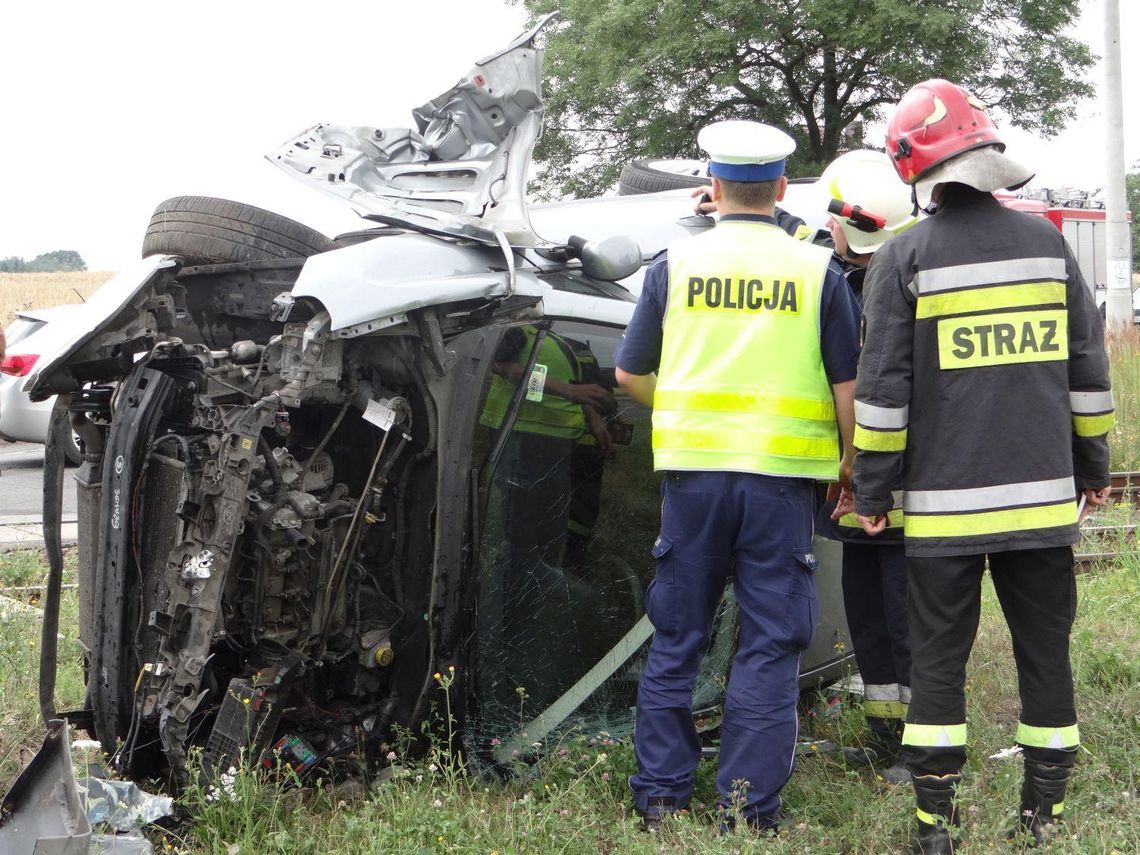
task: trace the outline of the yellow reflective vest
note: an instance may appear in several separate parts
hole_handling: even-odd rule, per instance
[[[836,479],[840,447],[831,388],[825,372],[819,341],[821,293],[831,254],[828,250],[792,238],[776,226],[762,222],[729,219],[712,230],[671,244],[668,251],[669,284],[653,416],[654,461],[656,470],[719,470],[822,479]]]
[[[521,404],[512,430],[565,439],[579,439],[585,432],[585,419],[582,406],[565,399],[552,395],[543,388],[542,380],[549,378],[569,383],[579,381],[579,367],[570,347],[554,333],[548,332],[541,345],[530,383]],[[484,426],[497,429],[502,423],[518,384],[496,373],[492,379],[480,421]],[[532,325],[521,327],[526,339],[517,356],[517,362],[525,366],[529,358],[537,336],[537,329]]]

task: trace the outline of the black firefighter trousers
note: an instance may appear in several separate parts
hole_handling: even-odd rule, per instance
[[[909,736],[924,729],[908,727],[904,737],[908,766],[915,775],[950,775],[959,773],[965,759],[965,693],[966,666],[979,623],[982,578],[987,555],[975,555],[908,559],[909,611],[912,660],[911,681],[912,693],[907,725],[943,725],[952,735],[960,725],[963,739],[929,741]],[[1032,728],[1061,728],[1076,724],[1069,642],[1076,606],[1076,590],[1072,548],[1066,546],[992,553],[988,556],[992,581],[1011,634],[1018,677],[1022,725]]]

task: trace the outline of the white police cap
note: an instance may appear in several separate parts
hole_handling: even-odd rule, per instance
[[[796,144],[793,138],[778,128],[757,122],[744,120],[725,120],[708,125],[698,133],[698,146],[710,155],[709,174],[730,181],[755,182],[775,180],[784,174],[785,160],[795,149]]]

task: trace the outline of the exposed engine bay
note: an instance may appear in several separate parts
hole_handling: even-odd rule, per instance
[[[442,341],[435,315],[404,327],[403,334],[348,340],[331,335],[328,314],[282,290],[295,269],[188,269],[155,289],[140,317],[166,331],[148,348],[146,336],[111,347],[112,358],[71,365],[73,375],[114,373],[115,366],[130,368],[116,386],[89,385],[72,398],[72,420],[87,446],[79,476],[82,526],[93,535],[80,556],[82,641],[89,652],[89,696],[96,734],[105,746],[119,745],[112,762],[135,777],[168,766],[175,786],[186,781],[188,746],[199,743],[207,776],[265,752],[274,733],[298,734],[280,744],[303,768],[337,755],[367,757],[385,744],[394,715],[411,720],[427,663],[426,627],[430,574],[408,573],[405,565],[428,545],[434,510],[435,407],[429,388],[430,350]],[[433,484],[414,500],[418,471]]]

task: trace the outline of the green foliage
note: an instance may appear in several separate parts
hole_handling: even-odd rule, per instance
[[[1131,172],[1126,175],[1126,204],[1131,213],[1132,251],[1133,271],[1140,271],[1140,172]]]
[[[942,76],[966,86],[986,102],[999,108],[1015,125],[1047,135],[1058,132],[1073,115],[1076,102],[1094,91],[1083,76],[1094,60],[1087,46],[1064,33],[1080,14],[1078,0],[862,0],[780,0],[766,3],[753,0],[522,0],[532,16],[559,8],[563,21],[549,38],[546,57],[547,128],[535,154],[543,169],[537,179],[545,192],[592,196],[612,185],[623,164],[636,157],[697,157],[696,133],[707,122],[730,118],[760,119],[789,129],[801,144],[792,166],[794,174],[816,174],[845,145],[862,145],[862,122],[875,119],[910,86],[923,79]]]
[[[0,260],[0,272],[13,273],[40,273],[85,271],[87,267],[85,262],[77,251],[71,250],[57,250],[40,254],[30,261],[25,261],[22,257],[12,256]]]

